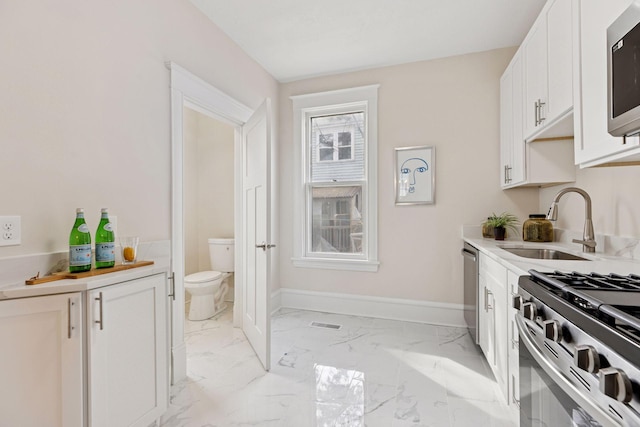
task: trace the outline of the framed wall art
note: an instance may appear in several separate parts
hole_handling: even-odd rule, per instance
[[[394,175],[395,183],[395,205],[435,204],[435,147],[431,146],[417,146],[415,147],[405,147],[395,148],[395,171]]]

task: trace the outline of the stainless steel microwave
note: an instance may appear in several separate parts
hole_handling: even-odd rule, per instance
[[[640,0],[636,0],[607,28],[608,96],[608,132],[614,136],[626,136],[640,133]]]

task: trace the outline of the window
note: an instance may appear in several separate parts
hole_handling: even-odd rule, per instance
[[[377,128],[377,85],[357,88],[292,97],[294,109],[295,158],[299,160],[294,171],[297,183],[294,198],[294,265],[302,267],[325,268],[368,271],[377,271]]]

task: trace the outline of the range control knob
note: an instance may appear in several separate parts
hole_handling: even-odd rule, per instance
[[[532,321],[535,321],[537,316],[537,310],[535,304],[531,302],[527,302],[522,305],[522,309],[524,317]]]
[[[513,298],[513,308],[520,311],[523,305],[523,297],[520,295],[515,295]]]
[[[600,359],[596,349],[591,346],[587,345],[581,345],[576,347],[574,354],[574,364],[579,368],[587,372],[591,373],[595,373],[599,371],[600,367]]]
[[[556,320],[545,320],[543,323],[544,332],[547,339],[552,340],[556,342],[561,342],[563,337],[561,323]]]
[[[608,367],[610,368],[604,368],[600,370],[600,382],[599,380],[600,391],[607,396],[622,402],[627,403],[631,401],[633,393],[632,389],[632,385],[627,375],[622,371],[616,368]]]

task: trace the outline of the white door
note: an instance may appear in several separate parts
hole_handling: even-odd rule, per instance
[[[269,277],[270,253],[273,246],[270,237],[270,155],[271,109],[270,100],[266,99],[264,103],[257,109],[243,127],[242,185],[243,207],[243,266],[244,286],[242,316],[243,331],[266,370],[270,369],[270,282]]]

